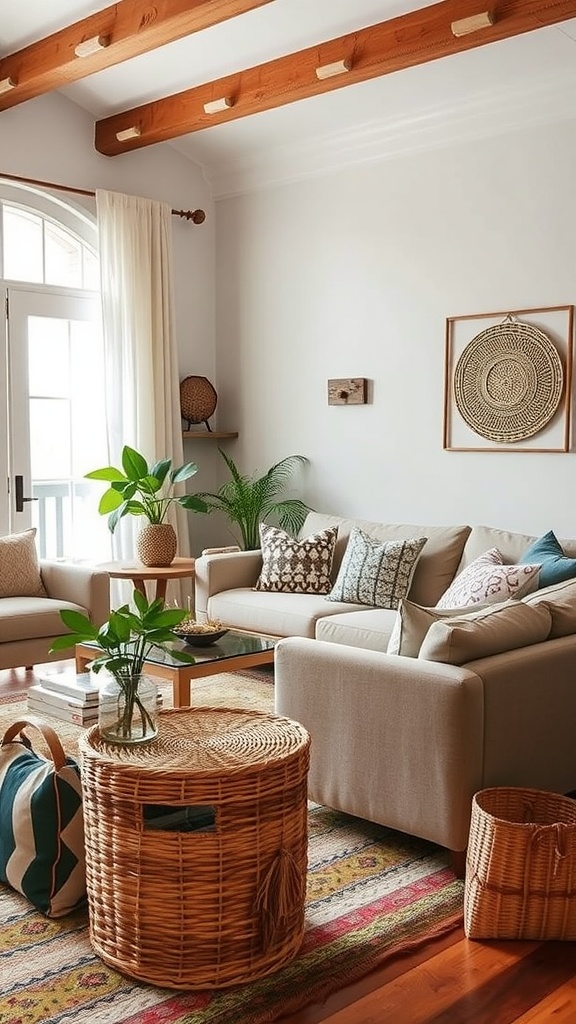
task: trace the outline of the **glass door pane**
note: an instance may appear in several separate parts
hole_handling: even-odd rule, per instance
[[[102,486],[84,479],[86,471],[107,463],[103,354],[97,299],[14,289],[10,291],[9,344],[10,379],[11,479],[17,474],[24,475],[24,494],[28,499],[21,510],[16,509],[13,486],[11,512],[15,532],[36,525],[39,551],[42,557],[105,560],[110,558],[111,546],[105,518],[97,513]]]

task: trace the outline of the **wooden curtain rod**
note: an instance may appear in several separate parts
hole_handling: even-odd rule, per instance
[[[27,184],[40,186],[65,192],[95,197],[95,191],[78,188],[51,182],[14,175],[0,172],[0,178],[2,178]],[[198,225],[204,222],[206,215],[204,211],[200,209],[194,210],[178,210],[172,209],[171,213],[184,219],[190,221]]]

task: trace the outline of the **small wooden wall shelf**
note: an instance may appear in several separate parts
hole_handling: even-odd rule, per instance
[[[195,431],[185,430],[181,433],[184,439],[233,439],[238,437],[238,432],[216,431]]]

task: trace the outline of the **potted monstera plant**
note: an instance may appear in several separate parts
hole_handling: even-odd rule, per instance
[[[127,445],[123,447],[121,459],[122,469],[110,466],[94,470],[85,475],[87,479],[104,481],[110,484],[100,499],[99,514],[108,515],[108,527],[113,533],[120,519],[127,515],[141,516],[147,521],[137,536],[137,554],[145,566],[168,566],[173,561],[177,548],[177,540],[174,528],[165,519],[171,504],[177,504],[190,511],[207,512],[208,505],[197,495],[175,493],[175,488],[195,475],[198,469],[195,463],[189,463],[173,469],[171,458],[164,458],[150,466],[144,455]]]

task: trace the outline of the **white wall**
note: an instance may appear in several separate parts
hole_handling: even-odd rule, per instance
[[[374,162],[319,178],[219,201],[216,208],[217,322],[217,376],[220,400],[227,410],[228,426],[240,431],[240,439],[228,448],[244,471],[264,470],[276,459],[296,451],[311,458],[299,490],[319,510],[402,523],[482,523],[533,533],[554,529],[561,536],[575,536],[576,465],[574,453],[449,452],[442,449],[444,339],[446,317],[494,311],[573,304],[576,299],[576,202],[576,120],[387,161]],[[333,407],[327,404],[327,378],[369,377],[374,396],[367,406]]]
[[[202,374],[215,381],[214,332],[214,209],[209,188],[199,168],[167,145],[162,144],[114,158],[108,158],[97,153],[93,146],[94,121],[90,115],[61,95],[52,93],[3,112],[0,118],[0,171],[69,185],[91,190],[102,188],[145,196],[169,203],[176,209],[205,209],[207,219],[200,227],[174,216],[173,221],[176,325],[181,379],[188,374]],[[214,442],[197,443],[185,442],[184,459],[197,462],[200,470],[194,481],[197,489],[214,489],[219,461]],[[208,517],[190,516],[193,547],[196,551],[209,542],[212,526]],[[61,198],[95,213],[94,200],[55,192]],[[217,408],[213,424],[217,424],[219,412]]]

